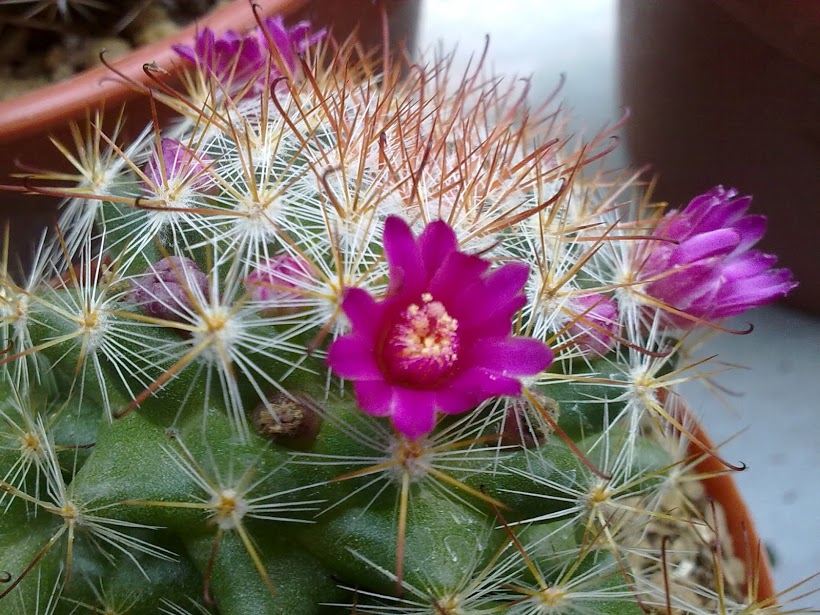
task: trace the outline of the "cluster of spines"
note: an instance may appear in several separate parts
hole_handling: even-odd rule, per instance
[[[560,131],[561,119],[554,109],[527,110],[524,87],[484,76],[481,66],[458,76],[447,59],[398,71],[348,63],[356,48],[328,46],[288,78],[238,88],[197,70],[185,81],[191,90],[154,92],[182,118],[168,131],[150,128],[133,144],[121,144],[93,119],[85,141],[75,132],[77,187],[37,189],[67,196],[56,237],[43,241],[30,275],[15,279],[4,260],[2,313],[6,348],[4,421],[3,534],[10,537],[2,564],[10,569],[2,601],[30,614],[155,608],[163,612],[273,612],[335,612],[390,613],[635,613],[653,604],[664,609],[664,588],[646,587],[628,570],[626,527],[652,515],[675,516],[652,506],[690,460],[682,448],[671,457],[641,437],[648,430],[690,432],[664,404],[664,391],[688,375],[675,361],[681,341],[665,326],[661,311],[642,300],[631,246],[650,237],[658,217],[630,211],[632,177],[580,176],[606,149],[604,136],[574,150]],[[554,367],[527,382],[521,400],[497,399],[461,419],[442,419],[430,437],[411,442],[356,409],[349,389],[323,365],[326,345],[347,327],[339,306],[345,290],[354,286],[380,296],[389,278],[380,243],[384,218],[398,214],[418,227],[441,218],[454,229],[463,248],[496,260],[529,262],[533,275],[515,331],[544,340],[557,352]],[[257,435],[252,413],[282,432],[282,403],[324,424],[319,433],[271,444]],[[621,312],[608,323],[588,316],[598,304],[578,302],[586,296],[617,296]],[[281,254],[304,265],[303,274],[251,279]],[[140,296],[157,263],[172,258],[169,277]],[[724,605],[725,613],[761,612],[753,605]],[[111,580],[100,572],[113,562],[122,571]],[[303,552],[292,553],[291,533]]]

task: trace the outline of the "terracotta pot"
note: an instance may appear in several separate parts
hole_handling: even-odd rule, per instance
[[[817,232],[820,227],[820,118],[820,2],[795,0],[667,0],[660,2],[619,0],[619,41],[622,99],[632,114],[625,134],[632,164],[650,164],[659,177],[655,197],[678,206],[719,183],[754,196],[752,211],[768,215],[768,233],[759,247],[780,257],[779,263],[793,270],[800,285],[786,301],[798,307],[820,312],[820,260],[816,255]]]
[[[746,587],[757,587],[757,595],[749,598],[754,602],[774,599],[775,591],[771,568],[767,553],[756,531],[752,516],[730,474],[725,473],[727,469],[713,456],[705,455],[695,468],[694,473],[713,476],[702,480],[707,495],[723,506],[735,554],[745,563],[746,573]],[[715,450],[714,445],[700,425],[689,416],[683,423],[690,427],[691,434],[705,446],[702,447],[690,442],[688,453],[694,457],[702,456],[709,450]]]

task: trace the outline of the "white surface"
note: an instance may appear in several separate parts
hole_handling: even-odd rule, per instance
[[[745,316],[737,325],[752,321],[757,328],[750,336],[721,335],[701,349],[704,356],[719,353],[718,360],[745,365],[748,369],[735,369],[718,377],[719,384],[744,393],[742,397],[729,399],[733,412],[696,382],[685,389],[692,406],[702,417],[714,440],[721,441],[743,429],[749,428],[722,450],[729,459],[746,462],[750,468],[736,478],[754,513],[760,535],[777,552],[779,562],[775,569],[776,585],[781,590],[820,569],[820,320],[780,308],[764,308]],[[463,63],[482,48],[485,34],[490,34],[492,66],[500,73],[533,74],[533,102],[552,91],[562,72],[568,77],[562,96],[575,115],[574,130],[595,131],[621,115],[616,95],[616,4],[615,0],[425,0],[418,48],[423,49],[441,40],[447,50],[458,43],[458,60]],[[820,595],[799,602],[804,606],[820,607]]]

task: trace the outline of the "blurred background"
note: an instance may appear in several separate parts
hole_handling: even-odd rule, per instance
[[[820,319],[817,314],[820,285],[818,239],[820,197],[820,2],[797,0],[738,2],[730,0],[441,0],[426,0],[422,6],[417,48],[429,51],[442,40],[447,50],[457,44],[456,62],[461,66],[482,49],[485,35],[490,35],[490,62],[496,73],[532,75],[532,103],[537,103],[553,91],[563,73],[567,79],[560,97],[573,117],[570,127],[579,134],[593,134],[619,118],[627,105],[632,113],[624,142],[608,161],[609,166],[653,164],[660,177],[656,196],[678,206],[719,182],[755,195],[754,211],[769,215],[769,244],[762,247],[780,255],[782,264],[795,270],[802,287],[793,307],[777,306],[758,309],[727,325],[741,330],[751,321],[756,329],[749,336],[720,335],[698,347],[697,356],[719,355],[713,367],[728,369],[715,380],[729,391],[718,396],[699,381],[684,388],[690,405],[717,443],[738,435],[721,449],[724,457],[750,466],[735,477],[754,515],[760,535],[774,553],[776,587],[781,590],[820,570]],[[807,601],[818,608],[820,595]]]

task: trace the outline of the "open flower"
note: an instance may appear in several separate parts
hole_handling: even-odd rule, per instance
[[[311,24],[304,20],[291,27],[286,26],[281,15],[263,19],[261,27],[244,36],[230,30],[218,36],[210,28],[205,28],[196,35],[194,45],[176,45],[172,48],[180,57],[196,65],[220,81],[233,83],[239,89],[251,78],[257,79],[262,86],[269,65],[272,79],[280,74],[275,63],[269,64],[269,52],[273,52],[292,74],[297,68],[299,55],[326,37],[326,29],[311,33]]]
[[[693,199],[683,211],[673,210],[661,219],[653,235],[670,241],[653,241],[641,269],[641,279],[646,281],[645,293],[677,311],[689,315],[698,320],[714,320],[737,315],[751,308],[766,304],[784,296],[797,285],[788,269],[772,269],[777,257],[750,249],[765,233],[765,216],[745,216],[751,201],[749,196],[737,198],[737,191],[719,186]],[[668,318],[673,325],[684,328],[692,327],[693,320],[672,312]]]
[[[548,367],[553,357],[549,348],[535,339],[511,336],[513,316],[527,301],[522,291],[529,273],[527,265],[513,262],[488,273],[489,261],[458,251],[455,233],[444,221],[431,222],[416,239],[408,225],[396,216],[385,221],[384,247],[390,278],[387,297],[379,302],[362,289],[348,289],[341,305],[353,328],[350,333],[337,339],[329,349],[328,364],[339,376],[352,380],[359,407],[370,415],[389,416],[397,432],[414,440],[432,431],[438,413],[463,413],[491,397],[521,395],[520,376],[536,374]]]

